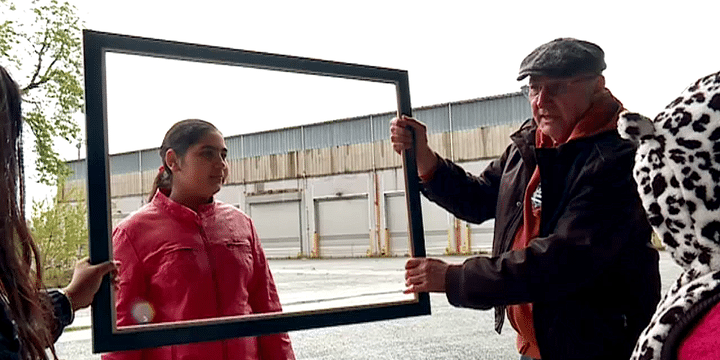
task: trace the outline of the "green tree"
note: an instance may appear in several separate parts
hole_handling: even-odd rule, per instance
[[[64,181],[60,180],[58,186],[58,192],[54,198],[33,202],[30,226],[33,237],[40,249],[41,261],[43,265],[44,281],[47,287],[65,286],[69,282],[76,260],[87,255],[88,234],[87,217],[87,209],[84,192],[77,188],[71,188],[64,186]]]
[[[23,116],[34,137],[34,150],[39,158],[35,164],[39,183],[53,186],[58,184],[58,180],[70,174],[69,168],[54,149],[55,140],[61,138],[71,143],[78,143],[80,134],[80,129],[72,117],[83,110],[81,29],[83,25],[76,13],[77,9],[66,1],[61,3],[56,0],[42,0],[22,1],[21,6],[10,0],[0,0],[0,10],[4,21],[0,19],[0,48],[3,64],[20,84],[23,96]]]

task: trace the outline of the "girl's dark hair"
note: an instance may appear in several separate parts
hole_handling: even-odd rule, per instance
[[[30,234],[21,205],[24,200],[24,175],[22,163],[22,123],[20,90],[4,68],[0,66],[0,162],[0,181],[2,185],[0,193],[0,291],[7,301],[9,316],[16,324],[19,338],[21,342],[21,359],[48,359],[44,349],[49,346],[55,356],[51,329],[54,324],[49,298],[41,293],[42,285],[42,270],[38,249]]]
[[[158,189],[170,189],[172,185],[172,173],[165,160],[165,155],[168,149],[173,149],[178,157],[183,157],[189,148],[198,142],[207,134],[213,131],[219,132],[215,126],[207,121],[196,119],[187,119],[175,123],[166,133],[159,152],[163,166],[156,177],[153,184],[153,188],[149,195],[148,202],[151,201]]]

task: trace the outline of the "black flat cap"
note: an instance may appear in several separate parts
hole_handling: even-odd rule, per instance
[[[597,45],[590,42],[569,38],[559,38],[540,46],[534,50],[522,61],[517,80],[521,80],[530,75],[535,75],[561,78],[565,78],[583,74],[593,74],[600,75],[606,67],[603,50]]]

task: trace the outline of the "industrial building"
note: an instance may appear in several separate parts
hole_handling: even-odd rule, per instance
[[[408,256],[409,250],[402,158],[392,150],[389,138],[389,123],[395,113],[383,113],[262,132],[226,137],[230,173],[227,183],[216,196],[218,200],[237,206],[253,219],[267,256],[271,258],[314,257]],[[442,156],[450,158],[472,173],[477,174],[493,159],[498,157],[510,142],[509,135],[531,116],[529,105],[521,92],[417,108],[412,115],[428,126],[430,146]],[[112,217],[113,225],[145,203],[161,163],[157,148],[110,155]],[[474,253],[491,250],[492,220],[482,224],[467,224],[422,197],[422,209],[427,255]],[[68,162],[74,173],[65,186],[85,188],[86,166],[84,159]]]

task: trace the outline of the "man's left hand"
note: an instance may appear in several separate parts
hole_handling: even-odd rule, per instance
[[[429,258],[410,258],[405,266],[406,272],[405,276],[407,289],[404,292],[404,294],[426,292],[445,292],[445,276],[449,265],[442,260]]]

